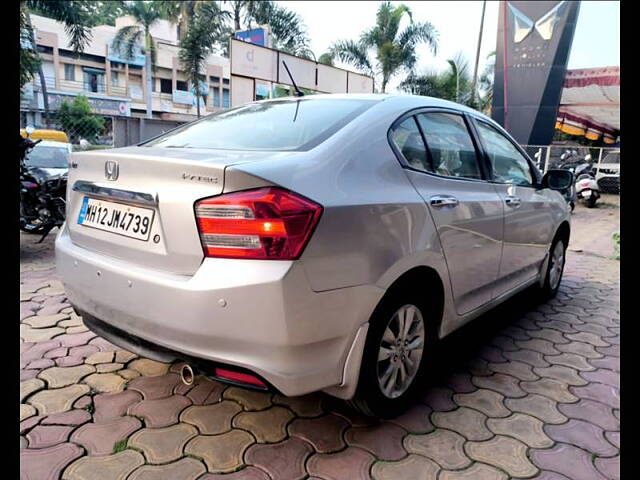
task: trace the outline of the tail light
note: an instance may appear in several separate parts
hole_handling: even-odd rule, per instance
[[[300,256],[310,237],[322,212],[322,206],[293,192],[278,187],[269,187],[226,194],[201,200],[195,204],[196,219],[205,255],[209,257],[292,260]]]

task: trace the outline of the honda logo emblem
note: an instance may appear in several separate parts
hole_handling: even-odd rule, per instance
[[[110,160],[105,162],[105,176],[107,180],[114,181],[118,179],[119,173],[119,166],[117,161]]]

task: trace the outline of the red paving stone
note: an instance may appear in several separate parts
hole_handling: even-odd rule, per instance
[[[369,479],[369,469],[375,458],[369,453],[363,450],[349,446],[348,448],[337,453],[329,454],[315,454],[307,461],[307,471],[311,474],[329,480],[344,480],[346,471],[348,475],[349,480]]]
[[[93,401],[95,409],[94,414],[94,422],[99,423],[107,422],[118,418],[125,415],[130,406],[142,401],[142,395],[138,392],[134,390],[126,390],[126,391],[115,393],[105,393],[94,396]]]
[[[127,416],[99,424],[95,423],[86,424],[82,426],[74,432],[71,438],[72,441],[83,446],[90,455],[106,455],[112,453],[116,442],[126,439],[133,433],[142,427],[141,422],[136,418]]]
[[[248,449],[245,455],[245,459],[248,464],[257,466],[268,473],[272,478],[276,478],[284,480],[293,480],[305,478],[306,474],[305,465],[305,461],[314,451],[310,444],[296,438],[290,438],[276,444],[255,444]]]
[[[64,443],[52,447],[41,449],[23,449],[20,453],[20,462],[21,480],[58,480],[63,469],[74,460],[83,455],[83,449],[76,445],[71,443]]]

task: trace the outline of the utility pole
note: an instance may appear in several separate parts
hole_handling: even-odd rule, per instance
[[[484,0],[483,4],[479,34],[475,64],[474,71],[472,86],[471,99],[471,104],[474,105],[476,93],[477,78],[480,52],[483,31],[483,27],[486,5],[486,0]]]

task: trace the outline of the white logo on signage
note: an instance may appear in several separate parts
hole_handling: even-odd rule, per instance
[[[553,34],[553,30],[555,26],[560,20],[561,15],[564,13],[564,8],[567,4],[566,0],[563,0],[552,9],[534,23],[533,21],[509,3],[507,4],[513,16],[514,22],[514,43],[520,43],[535,29],[542,38],[547,41],[551,39]]]

